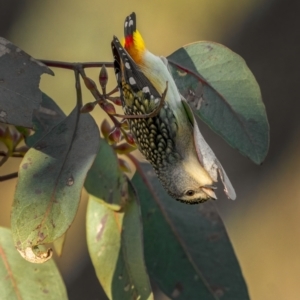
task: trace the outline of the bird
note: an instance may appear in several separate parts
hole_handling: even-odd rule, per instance
[[[151,164],[164,188],[172,198],[187,204],[193,204],[202,203],[210,199],[217,199],[215,192],[215,183],[219,174],[224,185],[224,190],[228,198],[235,199],[235,192],[223,168],[201,134],[192,111],[186,101],[180,93],[168,68],[167,59],[153,54],[146,48],[144,40],[136,25],[136,15],[134,12],[126,17],[124,24],[124,40],[122,44],[115,35],[111,43],[114,60],[114,69],[125,116],[135,116],[128,119],[130,129],[139,150]]]

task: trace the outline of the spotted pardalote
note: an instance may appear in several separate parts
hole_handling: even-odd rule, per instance
[[[224,190],[229,198],[235,199],[235,192],[225,172],[201,134],[192,112],[188,104],[179,92],[168,68],[168,64],[166,59],[153,54],[146,49],[143,38],[136,28],[136,16],[134,12],[125,19],[124,28],[125,38],[122,45],[117,37],[113,37],[112,46],[115,73],[120,91],[123,109],[126,115],[144,116],[153,113],[160,104],[161,107],[154,116],[146,118],[137,118],[129,119],[130,128],[139,149],[155,170],[158,177],[169,194],[174,198],[180,201],[191,204],[204,202],[210,199],[216,199],[214,182],[218,180],[218,173],[224,185]]]

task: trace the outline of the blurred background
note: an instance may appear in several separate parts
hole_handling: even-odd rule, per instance
[[[262,166],[257,166],[241,155],[208,129],[205,124],[200,124],[201,131],[223,165],[236,190],[238,198],[233,202],[221,196],[217,203],[239,260],[248,286],[251,299],[260,300],[299,299],[300,289],[300,194],[299,186],[300,170],[300,146],[300,100],[298,87],[300,78],[300,2],[295,0],[163,0],[142,1],[138,0],[117,1],[80,0],[0,0],[0,35],[10,40],[35,58],[69,61],[112,61],[110,45],[113,34],[122,38],[124,17],[133,11],[137,13],[138,26],[145,39],[148,48],[155,54],[167,56],[183,45],[200,40],[212,40],[226,45],[245,59],[260,85],[271,128],[271,137],[269,154]],[[102,293],[87,253],[85,237],[85,215],[87,196],[84,192],[77,216],[68,234],[63,255],[57,262],[66,283],[70,299],[107,299]],[[40,88],[57,102],[68,114],[75,104],[75,94],[73,72],[55,69],[55,77],[43,75]],[[9,226],[10,211],[16,179],[0,183],[0,226]],[[21,160],[16,158],[10,160],[0,171],[0,175],[16,171]],[[98,69],[87,73],[91,78],[97,78]],[[84,93],[85,102],[92,101],[91,95]],[[94,114],[98,121],[102,118],[98,109]]]

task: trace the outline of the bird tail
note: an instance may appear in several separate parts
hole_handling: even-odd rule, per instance
[[[124,36],[125,38],[123,44],[125,49],[135,62],[135,63],[139,65],[143,64],[143,56],[146,49],[144,41],[141,35],[137,29],[136,28],[136,16],[134,12],[133,13],[126,17],[124,24]]]
[[[125,39],[128,38],[133,37],[133,34],[136,30],[136,15],[133,11],[133,13],[126,17],[124,24],[124,33]]]

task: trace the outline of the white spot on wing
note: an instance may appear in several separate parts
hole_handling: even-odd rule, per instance
[[[127,20],[124,25],[125,27],[126,28],[128,24]]]
[[[132,26],[133,26],[133,20],[130,20],[129,23],[129,27]]]
[[[127,62],[125,62],[125,67],[128,69],[130,69],[130,64]]]
[[[150,90],[148,86],[144,86],[146,87],[143,87],[142,91],[145,93],[150,93]]]
[[[129,83],[132,85],[136,84],[136,82],[134,78],[132,77],[129,78]]]

